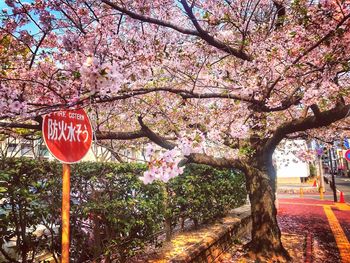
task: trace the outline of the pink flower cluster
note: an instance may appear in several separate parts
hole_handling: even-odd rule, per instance
[[[156,153],[152,145],[147,147],[146,152],[146,157],[149,161],[148,166],[149,168],[143,175],[140,179],[145,184],[151,183],[155,180],[160,180],[164,182],[168,182],[172,178],[177,176],[183,173],[184,168],[178,166],[181,159],[181,152],[177,148],[157,154]]]
[[[122,75],[118,73],[117,66],[111,63],[103,63],[101,66],[97,59],[90,56],[86,58],[86,59],[80,71],[83,82],[83,84],[87,87],[93,92],[98,91],[101,97],[110,96],[117,93],[120,89],[120,80],[122,79]]]
[[[178,147],[180,151],[184,156],[188,156],[192,153],[198,153],[203,151],[204,147],[205,138],[202,132],[198,131],[193,132],[195,133],[187,134],[183,134],[179,141]]]
[[[203,151],[203,144],[205,139],[203,134],[197,130],[193,134],[184,136],[181,137],[178,142],[178,146],[170,150],[161,152],[162,151],[157,152],[154,147],[155,146],[149,145],[146,149],[145,156],[148,161],[148,169],[143,175],[140,179],[146,184],[151,183],[155,180],[160,180],[167,183],[170,179],[182,174],[184,170],[184,167],[179,167],[179,164],[183,157],[191,154],[192,153],[198,153]]]
[[[294,153],[297,158],[304,162],[313,162],[315,159],[316,158],[316,154],[314,150],[309,150],[310,149],[306,150],[301,150],[297,151]]]

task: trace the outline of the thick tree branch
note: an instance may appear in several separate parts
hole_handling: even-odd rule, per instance
[[[96,132],[96,138],[99,140],[114,140],[112,139],[121,140],[129,140],[141,138],[146,137],[146,135],[144,131],[142,130],[137,130],[139,131],[123,132],[108,132],[102,131]]]
[[[319,112],[317,117],[315,116],[310,116],[306,118],[300,118],[284,124],[275,130],[273,136],[269,139],[265,145],[264,150],[267,152],[273,152],[281,140],[285,138],[289,134],[293,133],[327,126],[333,123],[349,116],[350,110],[350,104],[346,105],[342,104],[338,104],[337,106],[327,111]]]
[[[254,99],[247,96],[241,96],[233,94],[217,93],[203,93],[189,92],[187,93],[176,93],[178,94],[184,99],[194,98],[203,99],[216,98],[231,99],[243,101],[253,103],[260,103],[259,101],[255,100]]]
[[[315,117],[318,118],[320,117],[320,114],[321,112],[319,108],[316,104],[311,105],[310,107],[313,112]]]
[[[315,139],[324,143],[331,144],[333,145],[334,140],[327,140],[323,138],[321,138],[317,136],[309,134],[306,130],[305,132],[299,133],[298,134],[286,135],[286,139],[302,139],[306,140]]]
[[[129,10],[126,9],[118,5],[117,4],[107,0],[102,0],[100,1],[106,4],[112,8],[119,11],[124,14],[125,14],[134,19],[149,23],[158,25],[173,29],[179,32],[184,34],[198,36],[199,34],[197,31],[183,28],[168,22],[138,14]]]
[[[143,89],[127,91],[124,93],[120,93],[120,95],[109,97],[100,98],[97,94],[96,97],[96,103],[102,103],[111,102],[119,100],[123,100],[129,98],[150,93],[164,90],[160,89],[154,88],[156,89]],[[172,91],[171,89],[167,90],[172,93],[174,93],[178,93],[177,92],[175,92],[176,90],[173,92]],[[179,90],[178,94],[179,93],[181,93]]]
[[[130,140],[142,138],[147,138],[154,142],[160,146],[167,149],[171,149],[176,146],[168,140],[174,140],[174,137],[163,137],[155,133],[148,128],[143,122],[141,118],[139,118],[139,122],[142,129],[134,131],[126,132],[119,132],[97,131],[96,134],[96,140]],[[11,122],[12,123],[6,122],[0,122],[0,127],[11,129],[21,128],[22,129],[27,129],[37,131],[41,131],[41,122],[37,124],[30,124]]]
[[[130,98],[135,96],[144,95],[149,93],[158,92],[167,92],[181,96],[184,99],[192,99],[190,98],[199,99],[206,99],[215,98],[230,99],[242,101],[252,103],[257,105],[261,105],[261,102],[252,98],[252,97],[233,94],[217,93],[199,93],[184,89],[180,89],[168,88],[154,88],[131,90],[116,96],[105,98],[101,98],[97,97],[95,103],[102,103],[115,101]],[[269,112],[271,110],[266,108]]]
[[[298,96],[295,96],[295,97],[281,101],[281,105],[273,108],[268,107],[262,103],[263,102],[258,101],[254,103],[250,102],[252,103],[251,108],[252,108],[257,112],[271,112],[282,111],[287,109],[294,105],[298,105],[300,102],[302,98]]]
[[[210,165],[211,166],[221,168],[236,168],[243,171],[246,171],[247,167],[246,163],[243,161],[239,159],[235,159],[221,158],[210,156],[205,154],[197,153],[193,153],[186,157],[188,159],[184,162],[186,163],[193,162],[193,163]]]
[[[143,88],[139,89],[135,89],[131,91],[127,91],[125,94],[116,96],[105,99],[98,100],[98,102],[106,102],[121,99],[128,98],[133,96],[142,95],[149,93],[156,92],[162,92],[162,91],[171,93],[176,94],[180,96],[184,99],[198,98],[199,99],[216,98],[231,99],[243,101],[258,104],[262,103],[261,102],[252,98],[251,96],[245,96],[229,93],[228,94],[224,93],[214,93],[216,92],[200,93],[194,92],[193,90],[179,89],[163,87],[161,88],[149,88],[145,89]]]
[[[41,130],[41,125],[39,124],[32,124],[18,123],[10,122],[12,123],[4,122],[0,122],[0,127],[7,128],[17,128],[24,129],[37,130]]]
[[[191,20],[195,28],[197,29],[199,36],[209,44],[225,52],[243,60],[252,61],[252,57],[251,57],[247,54],[241,50],[239,50],[235,49],[224,43],[216,39],[212,36],[207,33],[199,24],[194,14],[193,15],[192,7],[189,6],[186,0],[181,0],[181,3],[184,8],[184,9],[188,16]]]
[[[138,121],[141,127],[141,129],[148,138],[155,143],[160,146],[166,149],[170,150],[176,147],[176,144],[170,142],[163,137],[155,133],[146,126],[143,122],[142,117],[138,117]]]
[[[147,133],[143,130],[142,129],[140,130],[127,132],[123,132],[101,131],[96,132],[96,136],[97,140],[114,140],[112,139],[119,140],[130,140],[142,138],[148,138]],[[163,136],[162,138],[165,140],[174,140],[177,138],[168,136]],[[159,136],[161,137],[162,136],[158,135]]]
[[[284,20],[286,13],[286,9],[282,2],[275,0],[273,0],[273,2],[277,10],[277,16],[276,27],[277,29],[283,26]]]
[[[286,109],[293,105],[297,105],[302,98],[299,96],[294,96],[282,101],[280,106],[274,108],[270,108],[266,106],[260,101],[255,99],[250,96],[246,96],[228,93],[217,93],[213,92],[203,93],[194,92],[193,90],[177,89],[164,87],[162,88],[157,88],[137,89],[130,91],[126,91],[125,94],[121,94],[117,96],[106,98],[96,100],[100,103],[123,99],[154,92],[167,92],[181,96],[184,99],[209,99],[213,98],[230,99],[251,103],[254,109],[260,112],[268,112],[281,111]]]

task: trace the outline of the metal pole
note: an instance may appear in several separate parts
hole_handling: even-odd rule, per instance
[[[331,170],[332,182],[332,187],[331,187],[333,191],[334,201],[335,202],[337,202],[337,196],[335,183],[335,179],[334,175],[333,166],[332,153],[330,149],[329,152],[329,157],[331,169],[329,170]]]
[[[332,152],[332,154],[335,158],[334,159],[334,170],[337,171],[338,171],[339,164],[338,163],[338,159],[337,152],[333,149],[335,148],[331,148]]]
[[[63,188],[62,195],[62,243],[62,250],[61,263],[69,263],[69,249],[70,237],[69,239],[70,233],[69,219],[70,215],[70,168],[69,164],[63,164],[63,173],[62,184]]]
[[[319,188],[320,194],[320,199],[323,200],[324,200],[324,194],[325,190],[324,177],[322,165],[322,161],[321,158],[318,158],[318,163],[320,178],[320,190]]]
[[[318,165],[318,169],[317,169],[320,180],[320,186],[323,190],[323,192],[325,188],[324,177],[323,170],[322,161],[321,157],[318,157],[317,160]]]

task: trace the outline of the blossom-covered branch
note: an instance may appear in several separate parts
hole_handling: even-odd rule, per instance
[[[310,129],[314,129],[327,126],[337,121],[349,116],[350,108],[350,104],[344,105],[346,104],[338,104],[337,106],[329,110],[323,111],[318,111],[314,116],[310,116],[305,118],[300,118],[284,124],[277,128],[272,137],[268,141],[265,147],[266,150],[273,152],[278,144],[286,135],[295,133],[296,132],[305,131]]]

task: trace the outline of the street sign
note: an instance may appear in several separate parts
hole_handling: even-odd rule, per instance
[[[82,108],[77,110],[67,110],[55,112],[48,114],[43,117],[42,131],[44,140],[47,147],[54,157],[63,163],[62,188],[62,228],[61,248],[62,252],[61,257],[61,263],[69,263],[70,230],[69,222],[70,220],[70,168],[69,164],[77,162],[81,160],[86,155],[90,148],[92,143],[92,128],[88,116]]]
[[[344,138],[344,145],[346,149],[350,149],[350,147],[349,140],[346,138]]]
[[[63,163],[75,163],[81,160],[86,155],[90,148],[92,141],[92,128],[88,116],[82,108],[77,110],[67,110],[55,112],[48,114],[43,117],[43,123],[42,128],[44,140],[49,150],[53,156]]]
[[[347,161],[350,161],[350,149],[345,152],[345,157]]]

